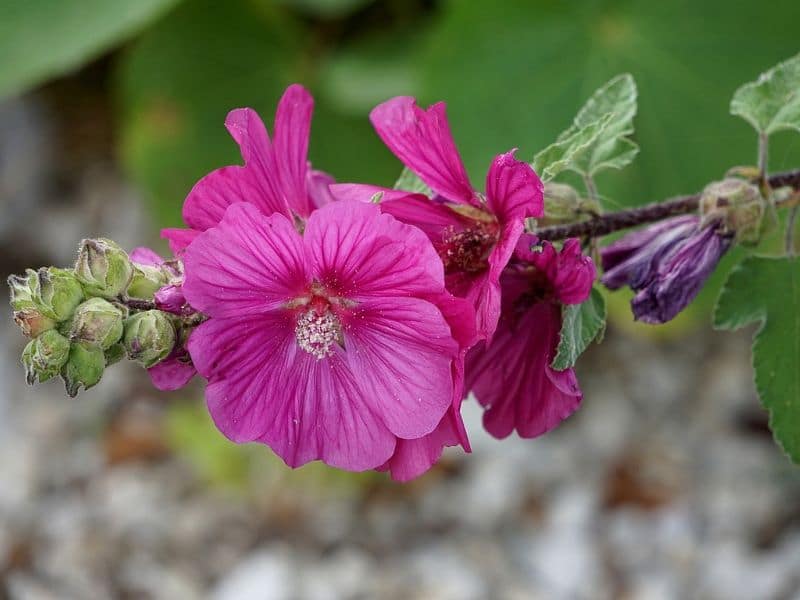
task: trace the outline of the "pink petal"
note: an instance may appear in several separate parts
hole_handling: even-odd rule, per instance
[[[352,319],[345,324],[345,347],[348,363],[358,385],[374,404],[372,408],[391,431],[400,438],[412,439],[422,437],[434,429],[453,402],[454,390],[452,367],[459,354],[459,344],[452,338],[450,327],[439,309],[432,303],[416,298],[382,298],[362,301]]]
[[[179,360],[178,358],[168,358],[147,370],[153,384],[158,389],[164,391],[172,391],[177,390],[185,386],[192,378],[195,374],[196,370],[192,363]]]
[[[476,324],[479,337],[489,340],[495,332],[500,315],[501,301],[500,277],[511,257],[518,240],[523,231],[524,226],[521,220],[512,220],[503,226],[499,239],[488,257],[489,268],[477,276],[463,280],[461,291],[452,288],[452,279],[448,280],[448,289],[452,292],[469,300],[475,308],[476,314]]]
[[[484,426],[489,433],[498,438],[505,438],[515,429],[524,438],[536,437],[552,429],[576,410],[583,397],[571,370],[556,373],[548,366],[557,345],[561,321],[559,305],[550,303],[536,303],[518,320],[503,318],[490,345],[477,347],[467,356],[467,389],[472,389],[479,402],[485,407]]]
[[[314,208],[309,201],[307,190],[307,178],[308,168],[307,157],[314,101],[309,92],[299,84],[293,84],[286,89],[278,105],[275,118],[274,131],[274,154],[282,192],[290,208],[297,214],[304,217],[308,216]]]
[[[523,219],[527,217],[540,217],[543,213],[543,185],[539,178],[529,165],[514,158],[515,149],[507,153],[496,156],[487,174],[486,183],[486,193],[487,203],[492,212],[497,216],[501,223],[505,223],[515,219]]]
[[[159,255],[149,248],[143,247],[136,247],[129,254],[130,261],[143,266],[156,266],[161,265],[164,261]]]
[[[364,393],[347,365],[342,351],[322,361],[297,348],[291,324],[284,324],[273,315],[265,320],[212,319],[198,327],[189,340],[190,351],[200,370],[211,379],[206,391],[208,408],[218,428],[231,440],[240,443],[257,440],[269,445],[289,466],[296,467],[318,458],[329,465],[350,470],[367,470],[384,463],[394,450],[396,438],[380,420],[373,409],[376,399]]]
[[[451,201],[476,205],[475,193],[456,147],[447,121],[445,104],[440,102],[424,110],[417,106],[414,97],[401,96],[391,99],[375,107],[370,114],[371,121],[381,139],[400,160],[426,182],[432,189]]]
[[[155,304],[160,310],[180,315],[184,312],[187,304],[185,296],[181,285],[168,285],[159,289],[154,295]]]
[[[231,166],[218,169],[207,175],[197,182],[186,198],[183,209],[183,220],[191,227],[202,231],[216,225],[222,218],[228,206],[240,202],[252,203],[268,216],[274,213],[290,215],[288,199],[284,192],[274,150],[263,122],[254,110],[246,108],[232,110],[228,115],[225,124],[231,135],[239,145],[245,166]]]
[[[335,183],[335,179],[328,173],[318,170],[311,170],[310,167],[307,174],[306,183],[309,197],[313,205],[312,210],[326,205],[334,201],[335,199],[329,187]]]
[[[388,200],[402,199],[409,197],[418,197],[428,199],[424,195],[411,193],[406,191],[367,184],[349,183],[335,184],[330,186],[330,191],[337,200],[347,200],[365,202],[370,202],[375,195],[379,193],[381,194],[380,204]]]
[[[596,270],[593,260],[582,253],[579,239],[568,239],[559,253],[550,242],[543,242],[540,252],[529,252],[530,262],[546,275],[558,301],[564,304],[580,304],[588,298],[596,276]]]
[[[182,254],[189,245],[197,236],[200,232],[193,229],[167,228],[161,230],[161,237],[168,240],[169,242],[170,249],[175,256]]]
[[[377,470],[389,471],[393,480],[401,482],[407,482],[425,473],[440,459],[445,447],[459,445],[463,426],[460,414],[452,407],[442,419],[433,432],[419,439],[408,440],[402,439],[398,440],[394,453],[390,459]]]
[[[304,239],[316,278],[333,290],[352,298],[380,295],[401,296],[420,293],[427,294],[444,288],[443,266],[430,241],[419,229],[399,222],[390,215],[382,214],[377,205],[351,201],[339,201],[313,212],[306,225]]]
[[[194,308],[213,317],[240,316],[249,313],[260,313],[280,305],[304,291],[309,281],[308,268],[301,237],[287,218],[277,214],[267,217],[250,204],[238,203],[228,209],[220,225],[199,235],[184,253],[184,262],[186,274],[183,289],[185,297]]]

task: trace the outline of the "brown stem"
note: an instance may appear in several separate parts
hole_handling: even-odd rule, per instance
[[[691,213],[698,210],[701,193],[692,195],[680,196],[664,201],[633,209],[607,213],[589,220],[565,225],[552,226],[539,229],[533,232],[539,239],[553,241],[576,237],[600,237],[618,231],[640,225],[659,221],[674,216]],[[769,177],[768,181],[771,188],[790,187],[800,190],[800,169],[792,171],[776,174]],[[724,205],[724,201],[719,204]]]

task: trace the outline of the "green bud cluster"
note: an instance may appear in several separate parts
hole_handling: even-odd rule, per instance
[[[22,359],[28,384],[46,381],[59,374],[63,378],[68,395],[75,396],[82,388],[87,389],[98,383],[106,367],[127,356],[147,367],[153,366],[171,353],[176,342],[176,330],[171,316],[156,310],[132,314],[125,304],[128,299],[152,300],[155,292],[170,281],[169,273],[159,267],[134,264],[124,250],[112,240],[100,238],[82,240],[74,269],[68,270],[51,267],[36,270],[29,269],[22,275],[12,275],[8,280],[14,317],[24,334],[32,339],[24,349]]]

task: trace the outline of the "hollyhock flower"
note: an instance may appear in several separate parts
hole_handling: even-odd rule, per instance
[[[201,232],[220,223],[227,207],[236,202],[251,203],[267,215],[278,213],[290,218],[306,219],[315,208],[330,202],[331,196],[327,187],[333,180],[328,174],[310,169],[307,158],[313,103],[313,99],[307,90],[296,83],[287,88],[277,106],[272,141],[263,122],[253,109],[245,108],[231,110],[224,124],[240,148],[244,166],[228,166],[215,170],[197,182],[185,200],[182,215],[189,229],[162,229],[162,236],[168,239],[173,253],[178,254]]]
[[[178,314],[186,314],[187,306],[180,286],[180,273],[176,264],[171,261],[166,261],[151,249],[143,247],[134,249],[129,255],[132,262],[137,265],[159,267],[167,271],[174,283],[163,287],[155,293],[155,301],[156,307],[163,311]],[[196,374],[196,370],[185,348],[177,343],[175,349],[168,357],[147,370],[153,384],[158,389],[165,391],[177,390],[185,386]]]
[[[611,290],[627,285],[637,293],[630,303],[635,319],[652,324],[664,323],[672,319],[694,299],[732,242],[733,234],[724,231],[717,221],[702,227],[699,216],[689,215],[666,220],[627,235],[601,250],[602,263],[605,273],[600,281]]]
[[[476,309],[478,334],[488,339],[495,329],[500,312],[500,274],[507,263],[524,228],[524,218],[542,216],[543,200],[542,183],[530,166],[515,159],[513,151],[496,156],[486,177],[485,196],[476,191],[470,182],[450,131],[443,103],[437,103],[425,110],[417,106],[413,97],[396,97],[376,107],[370,116],[377,133],[398,158],[433,190],[432,196],[359,184],[332,185],[331,190],[336,198],[368,200],[381,191],[380,210],[421,229],[429,236],[445,265],[448,290],[471,301]]]
[[[502,310],[497,330],[491,342],[479,344],[468,353],[466,367],[467,379],[465,389],[472,390],[480,404],[486,408],[483,420],[486,431],[498,438],[505,438],[515,429],[522,438],[531,438],[546,433],[575,411],[583,398],[573,368],[557,372],[550,365],[558,345],[562,321],[561,304],[579,304],[588,298],[595,276],[593,261],[581,253],[579,241],[572,239],[567,241],[560,252],[548,241],[531,251],[535,238],[525,235],[518,245],[514,259],[501,276]]]
[[[199,235],[184,253],[186,275],[183,290],[191,305],[210,317],[193,331],[187,347],[200,373],[210,380],[206,392],[207,406],[219,430],[237,443],[256,441],[269,445],[289,466],[296,467],[318,459],[332,466],[357,471],[386,466],[400,479],[420,471],[419,451],[410,456],[395,456],[405,440],[418,440],[437,430],[461,393],[458,377],[474,317],[469,304],[446,293],[442,265],[428,239],[418,230],[380,212],[376,206],[359,202],[335,202],[312,212],[301,235],[290,218],[280,212],[267,217],[250,203],[230,205],[219,225]],[[438,432],[425,442],[426,448],[444,442]]]

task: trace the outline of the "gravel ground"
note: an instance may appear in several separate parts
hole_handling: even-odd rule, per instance
[[[0,598],[329,599],[349,598],[542,599],[800,599],[800,477],[771,441],[749,375],[748,332],[737,335],[703,332],[669,344],[627,338],[613,331],[585,357],[579,372],[586,396],[582,410],[553,433],[538,440],[493,440],[480,430],[480,412],[473,401],[464,405],[474,451],[469,457],[452,451],[437,469],[405,487],[376,476],[309,477],[307,468],[294,472],[269,461],[248,476],[243,490],[209,484],[193,462],[164,439],[164,424],[172,407],[200,401],[200,388],[169,396],[150,389],[145,375],[131,365],[115,366],[96,388],[70,401],[56,382],[27,389],[17,358],[24,341],[8,318],[0,323],[0,593]],[[66,262],[79,238],[89,232],[107,234],[129,246],[144,239],[149,226],[137,196],[102,153],[85,157],[66,174],[49,156],[56,135],[47,104],[30,98],[0,104],[0,244],[6,273],[34,263]]]

